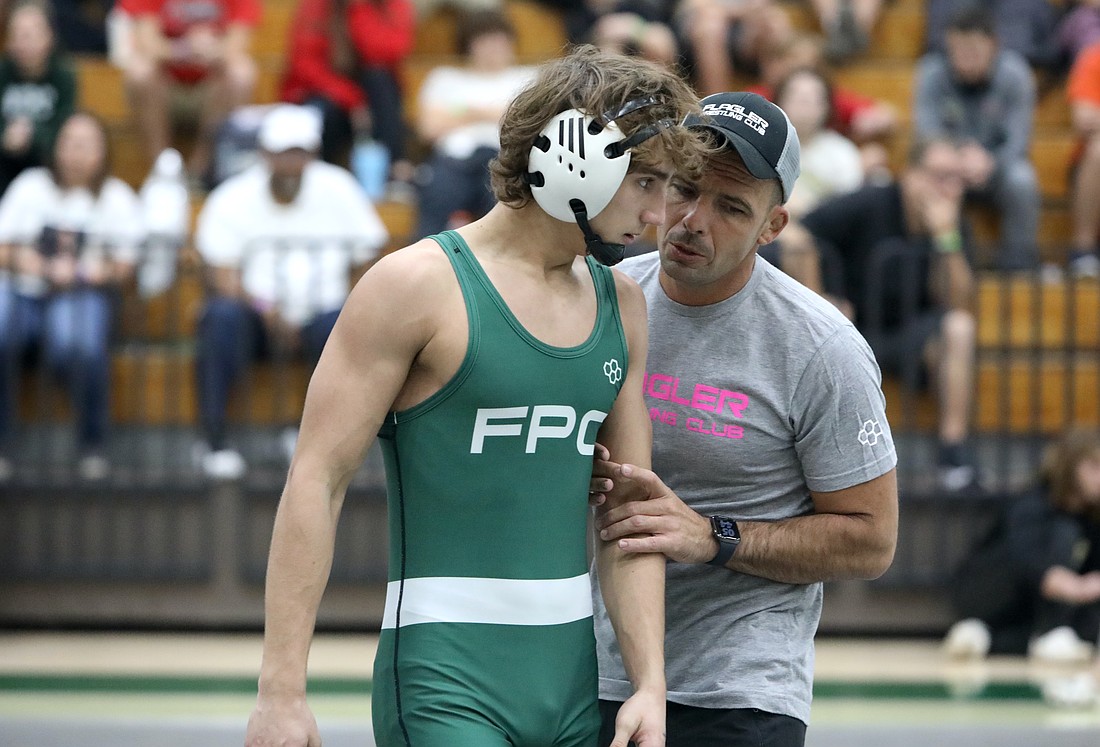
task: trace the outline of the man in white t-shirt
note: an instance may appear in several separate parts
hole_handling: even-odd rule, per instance
[[[387,231],[363,190],[347,170],[316,160],[321,131],[320,116],[311,108],[281,104],[265,117],[257,137],[264,161],[225,181],[210,194],[198,219],[195,243],[210,272],[213,294],[207,301],[199,325],[198,376],[202,425],[209,450],[203,457],[203,469],[211,478],[234,479],[244,474],[245,462],[238,452],[229,448],[226,439],[226,408],[231,387],[250,358],[271,351],[282,354],[302,353],[313,363],[319,356],[350,288],[353,272],[375,258],[388,240]]]

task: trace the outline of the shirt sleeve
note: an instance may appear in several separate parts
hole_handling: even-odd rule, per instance
[[[226,24],[242,24],[253,28],[259,25],[262,15],[262,6],[259,0],[228,0],[226,7]]]
[[[348,27],[352,41],[364,64],[394,67],[408,56],[413,47],[415,28],[415,11],[413,5],[406,0],[388,0],[378,5],[371,3],[353,3],[348,10]]]
[[[946,64],[941,55],[930,53],[921,59],[918,64],[914,83],[913,118],[914,133],[921,136],[930,137],[945,134],[941,105],[947,98],[944,94],[944,85],[946,78]]]
[[[810,362],[797,385],[791,407],[791,417],[795,435],[795,445],[809,489],[816,492],[831,492],[861,484],[887,473],[898,461],[886,415],[879,368],[867,343],[851,325],[845,325],[824,342]]]
[[[40,207],[49,198],[41,189],[41,172],[37,169],[22,172],[11,184],[0,200],[0,243],[26,243],[34,241],[42,229],[42,213]]]
[[[223,188],[215,191],[209,196],[198,217],[195,235],[196,248],[206,263],[218,267],[236,267],[240,265],[242,249],[245,240],[235,218],[240,212],[240,206],[236,205],[231,193]],[[227,182],[227,186],[232,186],[232,182]]]
[[[289,51],[287,55],[290,75],[296,84],[321,93],[334,101],[343,109],[349,110],[364,103],[365,97],[361,88],[353,81],[336,72],[329,63],[329,43],[327,23],[322,13],[323,3],[318,0],[306,0],[299,7],[291,34]]]
[[[159,15],[161,9],[163,5],[163,0],[118,0],[117,5],[119,9],[132,16],[149,15]]]
[[[1002,125],[1005,136],[1001,145],[995,149],[995,158],[1003,165],[1022,159],[1027,159],[1032,137],[1032,123],[1036,101],[1035,85],[1032,73],[1025,59],[1017,54],[1007,51],[1002,54],[1004,81],[997,87],[1006,100],[1003,110],[1009,112]]]
[[[373,205],[358,183],[351,175],[347,174],[345,179],[343,174],[337,185],[340,189],[333,189],[334,197],[339,196],[344,208],[342,212],[349,234],[353,237],[351,258],[354,263],[363,264],[376,257],[389,240],[388,231]]]
[[[1082,54],[1073,65],[1069,74],[1067,85],[1067,97],[1072,102],[1092,103],[1100,107],[1100,45],[1095,45]]]

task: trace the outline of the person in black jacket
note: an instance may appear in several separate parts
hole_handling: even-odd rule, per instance
[[[946,653],[956,658],[979,658],[988,653],[1023,654],[1049,661],[1083,661],[1091,657],[1100,631],[1100,431],[1073,429],[1053,444],[1044,459],[1037,488],[1010,503],[994,530],[961,567],[953,591],[953,604],[962,619],[951,628],[944,642]]]

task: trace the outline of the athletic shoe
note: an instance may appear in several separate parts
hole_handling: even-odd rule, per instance
[[[211,479],[225,481],[237,480],[243,477],[248,469],[244,459],[240,453],[232,449],[227,448],[206,453],[202,457],[201,463],[204,474]]]
[[[941,443],[939,449],[938,464],[940,489],[947,493],[956,493],[971,492],[981,489],[977,468],[967,445],[963,443]]]
[[[991,645],[991,635],[988,626],[978,618],[969,618],[956,622],[949,630],[943,642],[943,651],[949,658],[963,660],[984,659],[987,655]]]
[[[1086,662],[1092,658],[1094,649],[1092,644],[1080,639],[1072,628],[1068,626],[1059,626],[1031,640],[1028,649],[1029,658],[1055,664]]]
[[[1053,706],[1063,708],[1090,708],[1097,704],[1100,693],[1095,677],[1091,673],[1081,672],[1069,677],[1061,676],[1050,679],[1042,683],[1042,692],[1045,701]]]

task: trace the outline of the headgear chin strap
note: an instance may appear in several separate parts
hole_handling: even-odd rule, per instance
[[[535,141],[530,153],[527,179],[536,203],[546,212],[558,220],[577,223],[584,235],[588,253],[601,263],[610,266],[622,261],[626,246],[603,241],[591,227],[589,221],[600,213],[611,201],[626,175],[630,160],[630,149],[675,124],[672,119],[664,119],[640,129],[627,139],[614,121],[639,109],[658,103],[654,96],[630,100],[620,108],[594,117],[576,109],[561,112],[549,121]]]

